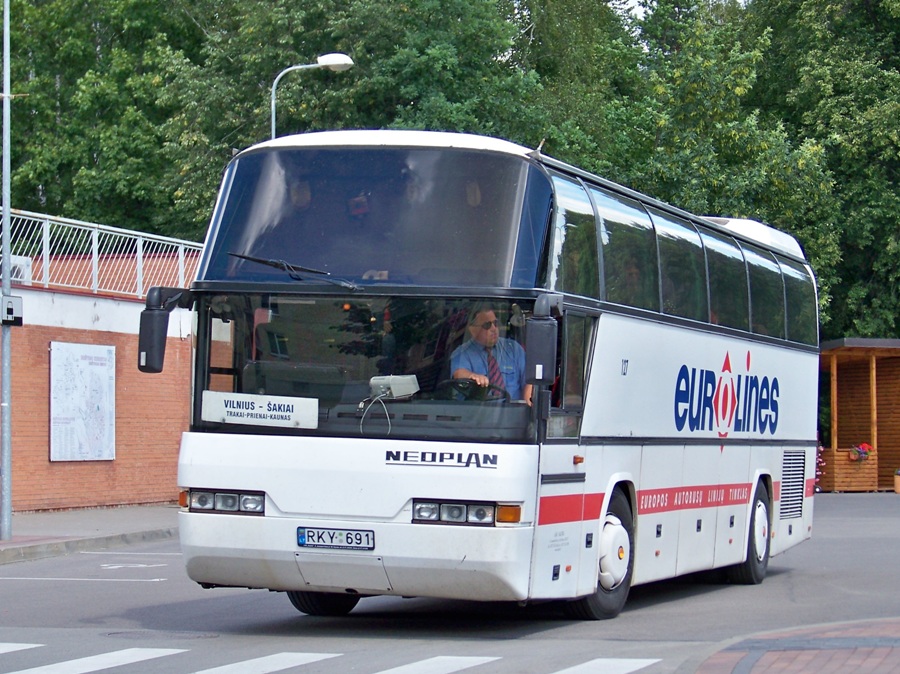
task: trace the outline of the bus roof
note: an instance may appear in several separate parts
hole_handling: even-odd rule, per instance
[[[704,219],[712,222],[745,239],[758,242],[765,247],[774,251],[784,253],[804,260],[804,253],[799,243],[791,235],[758,221],[748,219],[728,218],[704,216]]]
[[[484,136],[463,133],[410,130],[346,130],[342,131],[326,131],[283,136],[259,144],[250,149],[270,147],[275,148],[348,146],[410,147],[433,147],[491,151],[525,157],[532,151],[527,148],[505,140]]]
[[[465,133],[412,130],[347,130],[304,133],[283,136],[263,142],[248,148],[245,152],[269,148],[348,147],[436,147],[486,151],[547,161],[550,166],[568,168],[580,174],[591,175],[573,166],[541,155],[539,150],[533,150],[512,142],[492,137]],[[754,220],[711,216],[702,216],[702,219],[734,234],[743,239],[800,260],[805,260],[804,252],[794,237],[773,227]],[[642,201],[676,211],[683,215],[691,215],[685,211],[602,178],[596,177],[605,185],[612,186]]]

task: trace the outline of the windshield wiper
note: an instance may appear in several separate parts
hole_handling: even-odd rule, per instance
[[[354,290],[359,290],[359,286],[350,281],[332,276],[330,272],[315,269],[289,263],[283,260],[269,259],[229,252],[228,255],[268,266],[285,271],[294,280],[302,281],[309,280],[309,276],[319,277],[328,282],[346,288]]]

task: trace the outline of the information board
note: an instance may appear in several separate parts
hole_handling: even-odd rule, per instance
[[[51,424],[50,461],[90,461],[115,459],[115,346],[51,342],[50,357],[50,418]]]

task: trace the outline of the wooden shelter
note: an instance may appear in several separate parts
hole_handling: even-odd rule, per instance
[[[894,488],[894,473],[900,466],[900,339],[845,338],[821,343],[820,365],[823,381],[827,372],[830,382],[830,402],[831,446],[822,449],[819,484],[823,491],[863,491],[890,490]],[[874,448],[867,460],[854,460],[851,448],[866,442]]]

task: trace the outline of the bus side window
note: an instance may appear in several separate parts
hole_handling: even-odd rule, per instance
[[[210,371],[208,385],[209,390],[231,392],[235,390],[238,385],[238,374],[234,366],[235,353],[238,344],[244,343],[243,335],[237,329],[236,321],[223,319],[217,316],[209,316],[209,325],[208,330],[210,335],[209,366]]]
[[[792,341],[813,345],[818,344],[817,302],[815,281],[808,271],[803,265],[776,255],[783,274],[785,285],[787,324],[787,338]]]
[[[554,184],[557,203],[556,220],[554,231],[554,257],[551,261],[551,289],[564,291],[587,297],[600,298],[596,224],[593,208],[586,192],[579,183],[554,175]]]
[[[784,285],[780,269],[772,254],[754,246],[741,244],[747,261],[749,275],[751,310],[751,332],[772,337],[784,338],[784,306]]]
[[[747,272],[743,255],[733,238],[704,228],[700,228],[700,233],[706,249],[710,291],[710,323],[749,331],[749,305]]]
[[[649,210],[657,232],[659,250],[661,277],[661,290],[664,313],[705,322],[709,320],[707,294],[706,267],[701,240],[692,223],[651,208]]]
[[[659,294],[657,252],[653,226],[648,215],[639,202],[592,186],[591,195],[599,213],[605,292],[605,299],[610,302],[659,312]]]
[[[548,425],[548,434],[553,437],[578,437],[582,420],[589,349],[591,344],[590,321],[587,317],[567,312],[563,320],[560,376],[553,399],[553,407]]]

